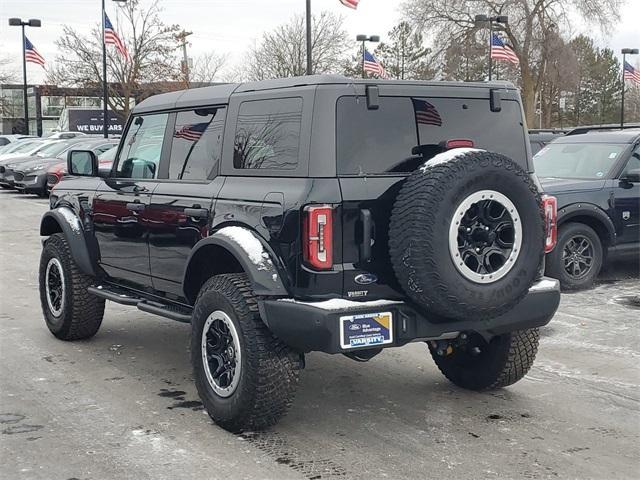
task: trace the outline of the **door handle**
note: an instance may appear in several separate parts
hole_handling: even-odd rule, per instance
[[[185,208],[184,211],[185,215],[188,217],[204,219],[208,217],[208,210],[203,208]]]
[[[136,212],[140,212],[144,210],[145,208],[145,204],[138,202],[131,202],[126,204],[126,208],[131,211]]]

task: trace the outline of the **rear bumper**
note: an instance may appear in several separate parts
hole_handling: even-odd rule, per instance
[[[558,308],[560,297],[559,281],[545,277],[531,287],[526,297],[515,307],[505,314],[488,320],[468,320],[458,321],[426,316],[408,304],[402,302],[390,303],[380,306],[363,302],[363,307],[357,306],[339,310],[320,308],[312,303],[295,302],[290,300],[263,300],[259,302],[260,313],[270,329],[277,337],[296,350],[304,352],[319,351],[330,353],[341,353],[355,349],[342,349],[340,341],[340,316],[364,313],[391,312],[393,316],[393,342],[384,347],[400,346],[415,341],[422,341],[428,339],[451,338],[462,332],[477,332],[489,337],[513,331],[539,327],[548,324]]]

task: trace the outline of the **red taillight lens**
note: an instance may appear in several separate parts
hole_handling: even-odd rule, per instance
[[[445,142],[445,149],[450,150],[448,149],[461,148],[470,148],[474,147],[474,143],[472,140],[466,139],[450,139]]]
[[[303,229],[303,256],[305,263],[314,268],[320,270],[327,270],[332,268],[333,264],[332,251],[333,253],[333,207],[330,205],[312,205],[304,208]]]
[[[552,251],[556,245],[557,241],[557,199],[553,196],[545,195],[543,197],[542,204],[545,220],[545,230],[546,234],[545,243],[545,253],[548,253]]]

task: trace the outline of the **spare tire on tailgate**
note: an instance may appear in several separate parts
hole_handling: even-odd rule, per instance
[[[525,295],[535,279],[544,255],[544,224],[540,196],[528,173],[510,159],[500,154],[474,149],[454,149],[438,155],[410,175],[399,191],[392,213],[389,230],[391,262],[400,285],[410,298],[430,313],[457,320],[470,319],[482,320],[503,314],[515,306]]]

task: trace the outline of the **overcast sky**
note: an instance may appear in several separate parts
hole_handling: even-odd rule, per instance
[[[162,17],[167,24],[176,23],[194,33],[190,38],[190,56],[212,51],[229,54],[231,63],[241,62],[243,53],[261,33],[286,21],[293,13],[304,13],[305,0],[157,0],[163,8]],[[8,26],[8,17],[39,18],[42,22],[42,28],[27,28],[27,36],[47,62],[52,62],[56,54],[54,40],[60,36],[63,24],[67,24],[77,29],[89,31],[90,27],[100,22],[100,0],[0,0],[0,55],[11,55],[15,60],[14,71],[21,72],[20,28]],[[338,0],[312,0],[312,11],[330,10],[344,16],[349,34],[354,37],[357,33],[378,34],[384,39],[387,33],[400,17],[398,7],[403,2],[392,0],[362,0],[356,11],[343,7]],[[572,26],[573,34],[586,33],[594,36],[600,45],[613,48],[616,53],[623,47],[640,47],[640,0],[628,0],[621,12],[621,21],[617,23],[614,30],[605,34],[590,26],[578,24]],[[27,64],[29,83],[41,83],[44,78],[44,71],[36,64]],[[113,21],[118,6],[112,0],[107,0],[107,12]],[[148,4],[152,0],[142,0]]]

